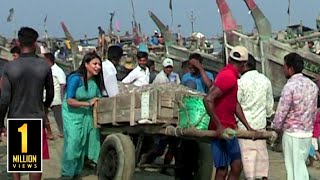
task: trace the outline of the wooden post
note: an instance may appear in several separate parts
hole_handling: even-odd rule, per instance
[[[153,123],[155,124],[157,120],[158,110],[157,106],[158,104],[158,91],[154,91],[152,92],[151,90],[152,94],[153,99],[152,97],[153,100],[152,105],[153,112],[152,115],[152,123]]]
[[[94,126],[96,128],[100,128],[101,127],[98,123],[98,115],[97,112],[98,104],[97,100],[94,104],[93,110],[93,114]]]
[[[113,97],[113,102],[112,106],[113,104],[112,117],[112,125],[117,125],[116,118],[116,109],[117,111],[116,105],[117,107],[116,102],[117,102],[116,99],[118,97]]]
[[[131,93],[130,100],[130,126],[134,126],[135,124],[135,93]]]

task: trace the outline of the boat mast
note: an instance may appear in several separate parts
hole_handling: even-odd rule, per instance
[[[133,0],[131,0],[132,12],[133,21],[133,25],[136,31],[138,30],[138,28],[137,30],[138,26],[135,16],[135,12]]]
[[[288,8],[287,12],[288,16],[288,26],[292,25],[291,24],[291,0],[288,0]]]
[[[110,17],[109,24],[109,35],[112,36],[113,32],[113,19],[115,15],[115,11],[114,11],[110,13],[109,12]]]
[[[191,23],[192,33],[194,33],[194,23],[196,19],[196,16],[195,18],[194,14],[192,10],[191,13],[190,18],[189,18]]]

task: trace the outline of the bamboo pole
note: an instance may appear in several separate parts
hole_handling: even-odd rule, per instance
[[[159,133],[170,136],[174,136],[193,137],[200,137],[198,138],[207,137],[211,137],[209,138],[217,137],[219,136],[216,131],[212,130],[199,130],[195,128],[176,128],[172,126],[169,126],[164,129],[161,129]],[[273,131],[255,131],[239,130],[235,130],[237,133],[236,137],[246,139],[266,139],[270,138],[273,142],[277,137],[277,133]]]

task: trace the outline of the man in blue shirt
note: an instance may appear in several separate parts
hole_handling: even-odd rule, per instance
[[[189,68],[190,72],[183,75],[182,82],[182,84],[189,87],[190,84],[193,84],[192,88],[200,92],[207,93],[212,83],[213,79],[213,74],[207,71],[205,71],[201,63],[203,59],[201,55],[197,53],[194,53],[189,56]]]
[[[194,179],[196,175],[200,165],[198,160],[200,156],[199,153],[201,150],[201,153],[208,154],[210,151],[210,147],[208,144],[195,142],[195,141],[184,139],[182,139],[178,149],[175,156],[176,163],[185,165],[185,167],[181,169],[178,168],[175,173],[178,178],[183,179]],[[203,59],[201,55],[197,53],[194,53],[189,56],[188,67],[189,72],[183,75],[182,80],[182,84],[188,87],[196,90],[203,93],[207,93],[213,82],[213,74],[209,72],[205,71],[202,65],[202,61]]]

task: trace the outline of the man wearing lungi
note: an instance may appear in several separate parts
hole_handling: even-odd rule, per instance
[[[260,73],[256,69],[256,61],[252,55],[249,55],[248,61],[245,65],[244,71],[241,77],[238,81],[238,100],[243,110],[245,116],[249,124],[253,129],[258,130],[265,130],[267,124],[266,118],[271,116],[274,112],[273,111],[274,100],[273,97],[272,86],[270,81],[267,77]],[[268,178],[269,162],[266,140],[261,140],[239,139],[239,142],[244,173],[247,180],[253,180],[257,178],[265,180]],[[239,129],[246,129],[242,122],[237,123]]]

